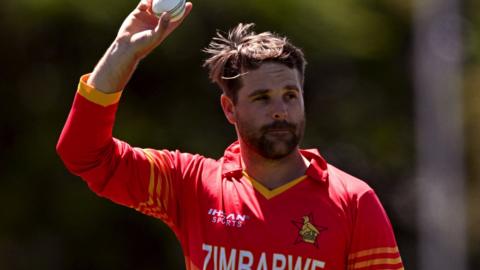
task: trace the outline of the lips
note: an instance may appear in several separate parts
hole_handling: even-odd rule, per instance
[[[276,121],[271,124],[267,125],[262,128],[263,133],[278,134],[286,134],[295,133],[296,127],[294,124],[289,123],[285,121]]]
[[[293,136],[294,136],[295,132],[293,130],[285,128],[280,129],[278,128],[270,128],[272,129],[267,129],[264,134],[267,136],[271,137],[282,138],[289,138]]]
[[[265,132],[267,133],[280,134],[284,134],[291,133],[292,131],[288,129],[270,129]]]

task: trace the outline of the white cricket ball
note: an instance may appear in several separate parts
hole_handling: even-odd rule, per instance
[[[172,22],[179,20],[184,15],[185,9],[185,0],[153,0],[152,7],[152,11],[158,16],[159,16],[164,12],[170,13],[169,14],[171,19],[169,20]]]

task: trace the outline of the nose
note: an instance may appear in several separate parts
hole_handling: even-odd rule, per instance
[[[273,115],[274,120],[285,120],[287,117],[287,113],[285,112],[275,112]]]
[[[287,107],[283,102],[279,102],[273,106],[272,117],[275,120],[286,120],[288,115]]]

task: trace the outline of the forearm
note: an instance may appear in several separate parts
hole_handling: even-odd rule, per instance
[[[128,37],[117,38],[107,50],[94,69],[87,82],[91,86],[104,93],[115,93],[123,90],[131,77],[139,61],[128,44],[126,40]]]
[[[112,132],[114,121],[119,99],[122,91],[133,73],[138,62],[131,48],[125,38],[117,38],[107,50],[90,75],[83,76],[79,84],[73,105],[61,135],[56,149],[69,169],[75,171],[82,171],[82,168],[88,167],[90,163],[100,162],[99,158],[103,156],[102,152],[108,151],[113,141],[112,136]]]

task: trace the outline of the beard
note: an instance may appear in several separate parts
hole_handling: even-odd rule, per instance
[[[300,122],[296,124],[290,123],[286,121],[276,121],[270,124],[263,126],[259,129],[251,126],[248,121],[238,121],[237,124],[238,131],[241,138],[248,147],[261,156],[267,159],[275,160],[283,158],[292,153],[298,146],[304,135],[305,121],[304,117]]]

